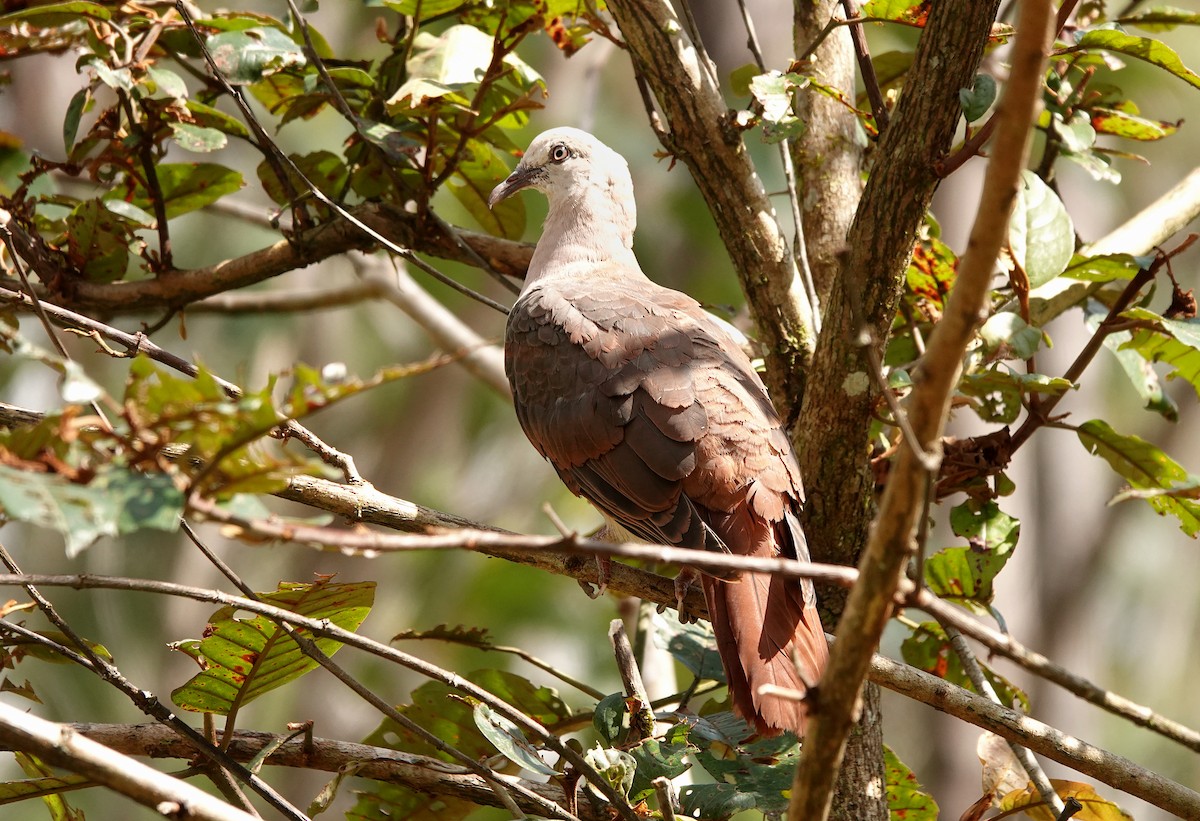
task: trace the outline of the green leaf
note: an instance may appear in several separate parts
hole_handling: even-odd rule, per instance
[[[981,118],[993,104],[997,95],[997,83],[991,75],[982,73],[976,75],[972,87],[959,89],[959,98],[965,119],[969,122],[973,122]]]
[[[326,149],[307,154],[290,154],[290,158],[304,176],[320,190],[335,201],[341,197],[348,175],[348,169],[340,157]],[[290,193],[281,183],[275,175],[273,166],[265,160],[258,165],[257,174],[265,192],[279,205],[288,205],[297,194],[302,194],[308,191],[308,187],[297,174],[288,167],[287,171],[294,194]]]
[[[872,61],[881,89],[886,91],[890,88],[899,86],[911,68],[914,56],[914,52],[907,50],[899,50],[895,51],[888,51],[872,56]],[[860,105],[866,101],[865,91],[859,100]]]
[[[84,821],[85,816],[81,810],[71,807],[60,793],[95,785],[93,781],[85,776],[72,774],[57,776],[52,768],[32,754],[18,751],[13,753],[15,761],[26,775],[31,776],[29,780],[0,784],[0,805],[40,797],[52,821]]]
[[[555,776],[560,774],[542,760],[519,726],[484,703],[472,699],[475,724],[483,735],[509,760],[528,771],[543,776]]]
[[[508,176],[508,170],[503,161],[492,147],[478,140],[468,140],[463,158],[449,184],[450,191],[479,224],[492,235],[515,240],[523,235],[526,224],[526,214],[523,200],[519,197],[510,197],[496,204],[494,209],[488,206],[488,197],[493,189]]]
[[[680,808],[684,816],[693,818],[712,819],[726,819],[739,812],[755,809],[757,803],[754,796],[740,791],[732,784],[683,785],[679,794]]]
[[[154,92],[159,93],[167,97],[177,99],[185,99],[188,93],[186,85],[181,76],[170,70],[156,66],[150,66],[147,70],[147,77],[152,83]]]
[[[652,782],[655,778],[662,777],[672,780],[690,769],[691,765],[686,757],[697,749],[688,742],[688,733],[685,725],[675,725],[662,740],[652,738],[646,739],[628,750],[636,764],[636,771],[629,797],[635,802],[653,790]]]
[[[921,7],[926,0],[869,0],[861,8],[861,16],[873,19],[901,21],[913,21],[921,16]]]
[[[382,0],[381,5],[403,15],[416,18],[416,22],[448,14],[467,4],[468,0]]]
[[[1145,408],[1158,413],[1170,421],[1178,421],[1178,407],[1172,398],[1164,392],[1160,378],[1149,360],[1127,345],[1133,337],[1128,330],[1104,335],[1103,345],[1115,358],[1142,401]],[[1085,319],[1088,329],[1095,334],[1107,313],[1107,309],[1090,300],[1085,306]]]
[[[799,755],[799,747],[794,736],[785,732],[777,737],[743,743],[731,750],[721,745],[701,746],[695,754],[695,759],[723,789],[710,790],[714,785],[703,785],[695,791],[681,790],[681,803],[686,807],[710,806],[720,816],[730,811],[754,807],[764,813],[778,815],[786,812],[794,771]],[[696,725],[691,734],[692,743],[699,743]],[[685,810],[685,814],[695,817],[693,812]]]
[[[214,163],[164,163],[156,166],[156,172],[168,220],[204,207],[226,195],[238,191],[244,184],[242,175],[236,171]],[[108,194],[105,198],[124,199],[146,210],[153,209],[152,198],[139,180],[128,192],[118,189]]]
[[[469,105],[467,93],[475,89],[491,64],[494,44],[492,37],[472,25],[461,24],[450,27],[438,37],[422,30],[413,41],[413,55],[408,64],[408,80],[386,102],[387,111],[393,115],[425,105],[429,100],[438,99],[464,107]],[[524,89],[542,82],[540,75],[512,52],[503,57],[503,63],[517,80],[516,86]]]
[[[69,2],[49,2],[43,5],[39,4],[0,15],[0,26],[8,26],[21,22],[46,28],[77,23],[80,17],[89,17],[99,20],[113,20],[113,12],[96,2],[85,2],[73,0]]]
[[[978,331],[986,352],[990,355],[1004,358],[1026,360],[1033,356],[1041,346],[1045,336],[1042,331],[1026,323],[1018,314],[1008,311],[1001,311],[988,318]]]
[[[1137,257],[1127,254],[1109,254],[1097,256],[1087,257],[1080,255],[1075,255],[1068,266],[1063,272],[1063,276],[1084,281],[1106,282],[1131,279],[1148,264],[1151,258]]]
[[[189,99],[185,105],[191,114],[195,125],[210,128],[214,128],[228,135],[246,138],[250,135],[244,124],[234,117],[220,110],[193,100]]]
[[[1147,31],[1159,32],[1173,29],[1180,25],[1200,25],[1200,14],[1190,10],[1169,6],[1155,6],[1135,13],[1116,18],[1115,22],[1134,26]]]
[[[207,46],[219,70],[234,85],[254,83],[266,76],[292,66],[303,66],[306,61],[302,49],[288,34],[273,27],[256,27],[237,31],[227,31],[212,35],[207,40]]]
[[[622,750],[601,747],[599,744],[586,751],[584,755],[585,761],[593,767],[600,776],[622,795],[628,796],[632,786],[636,769],[636,761],[632,756]],[[594,785],[588,784],[591,790],[599,794]]]
[[[206,153],[224,148],[228,142],[226,133],[215,128],[200,126],[184,122],[169,122],[174,141],[182,148],[197,153]]]
[[[1016,546],[1020,530],[1019,522],[1001,511],[995,502],[980,503],[969,501],[952,509],[951,523],[955,533],[968,539],[969,546],[947,548],[929,557],[925,564],[926,582],[936,595],[955,602],[981,615],[988,615],[994,595],[993,581],[1006,564]]]
[[[1148,362],[1163,362],[1171,367],[1167,379],[1184,378],[1200,396],[1200,320],[1195,319],[1183,320],[1167,319],[1145,308],[1137,308],[1124,311],[1122,317],[1154,324],[1152,328],[1136,328],[1121,348],[1134,350]]]
[[[1073,254],[1075,241],[1073,223],[1064,206],[1055,193],[1033,172],[1026,170],[1022,172],[1022,183],[1015,201],[1009,229],[1009,242],[1014,259],[1026,273],[1033,289],[1062,274]]]
[[[725,682],[724,670],[716,647],[716,639],[708,622],[681,623],[676,619],[656,612],[652,617],[653,640],[656,646],[667,651],[696,677],[700,679]]]
[[[794,73],[783,73],[775,70],[753,77],[749,83],[750,92],[762,109],[761,120],[763,127],[763,137],[768,142],[776,142],[796,136],[804,131],[804,123],[793,112],[793,95],[796,90],[809,84],[809,79]]]
[[[55,649],[25,638],[15,637],[4,642],[5,646],[13,648],[12,657],[14,661],[19,661],[25,657],[36,658],[47,663],[64,664],[75,663]],[[74,640],[62,632],[54,630],[33,631],[60,646],[73,650],[77,650]],[[104,660],[112,662],[113,657],[108,649],[102,644],[84,639],[85,643],[92,652]]]
[[[984,421],[1002,424],[1010,424],[1016,420],[1024,406],[1022,400],[1028,394],[1060,395],[1074,387],[1068,380],[1035,373],[1029,374],[1013,372],[1002,366],[994,366],[979,372],[963,375],[958,388],[961,393],[978,400],[972,404],[976,412]]]
[[[1181,531],[1195,538],[1200,532],[1200,503],[1183,495],[1173,495],[1182,488],[1188,489],[1199,480],[1190,476],[1184,468],[1155,446],[1136,436],[1118,434],[1104,420],[1087,421],[1077,429],[1077,435],[1088,452],[1101,457],[1137,491],[1156,491],[1142,496],[1159,515],[1170,515],[1178,519]],[[1120,498],[1131,498],[1133,494],[1125,494]]]
[[[131,242],[136,244],[134,233],[139,226],[108,209],[102,200],[88,199],[78,205],[66,219],[68,257],[90,281],[104,283],[116,281],[124,276],[128,266]]]
[[[476,759],[481,759],[494,754],[494,747],[485,738],[475,723],[473,710],[466,700],[456,696],[457,691],[440,682],[426,682],[412,692],[412,704],[397,708],[407,717],[459,750]],[[358,791],[359,800],[346,817],[352,821],[387,821],[400,818],[461,818],[478,808],[473,804],[444,796],[429,796],[397,786],[371,781],[369,787]],[[538,686],[515,674],[494,670],[476,670],[463,677],[487,690],[542,724],[552,724],[566,718],[571,712],[552,689]],[[453,761],[449,756],[388,718],[364,741],[368,744]]]
[[[609,695],[599,701],[593,713],[592,724],[603,740],[610,745],[618,741],[628,726],[628,713],[624,693],[618,692]]]
[[[1095,49],[1099,49],[1118,53],[1137,58],[1162,68],[1195,87],[1200,88],[1200,75],[1185,66],[1175,51],[1159,40],[1131,35],[1124,32],[1110,29],[1084,31],[1077,36],[1077,44],[1068,51]]]
[[[298,678],[320,665],[304,654],[288,633],[267,617],[258,615],[248,618],[237,618],[238,607],[230,606],[214,611],[201,640],[177,644],[176,648],[196,658],[205,669],[172,693],[172,700],[182,709],[226,715],[261,695]],[[315,619],[327,620],[344,629],[354,632],[366,617],[374,601],[375,582],[336,584],[326,578],[311,584],[281,582],[276,591],[258,595],[263,602]],[[339,642],[328,638],[315,638],[305,630],[297,628],[296,632],[312,639],[324,655],[331,656],[343,645]]]
[[[134,85],[133,75],[131,69],[125,66],[117,68],[112,68],[97,57],[92,57],[84,63],[94,70],[101,82],[116,91],[132,92]]]
[[[90,86],[79,90],[73,95],[64,118],[63,129],[64,145],[68,156],[74,146],[82,116],[86,112],[91,108],[93,101]]]
[[[732,71],[730,75],[730,89],[733,94],[740,97],[746,97],[751,95],[751,83],[761,72],[756,63],[748,63]]]
[[[55,3],[38,4],[0,15],[0,27],[8,26],[19,21],[25,21],[35,26],[54,27],[74,22],[80,17],[88,17],[106,21],[112,18],[111,10],[102,5],[90,2],[72,1]]]
[[[183,496],[169,476],[134,472],[115,465],[103,466],[88,484],[75,484],[58,475],[37,473],[0,465],[0,509],[7,517],[58,531],[64,536],[68,556],[73,557],[102,536],[116,536],[147,528],[169,531],[176,531],[183,509]]]
[[[1060,139],[1061,147],[1064,151],[1074,154],[1087,154],[1094,148],[1096,137],[1096,131],[1091,122],[1089,115],[1085,112],[1077,111],[1069,122],[1063,121],[1059,115],[1055,114],[1051,121],[1053,129]]]
[[[912,771],[902,762],[890,748],[884,745],[884,759],[887,801],[891,821],[938,821],[939,808],[935,800],[923,790]]]

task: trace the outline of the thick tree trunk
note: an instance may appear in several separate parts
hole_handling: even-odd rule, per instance
[[[862,192],[861,175],[863,157],[862,132],[852,111],[824,94],[800,92],[796,101],[797,115],[807,124],[804,133],[790,144],[802,211],[803,240],[818,295],[818,308],[823,311],[840,268],[839,264]],[[864,710],[847,748],[830,817],[839,821],[887,821],[889,814],[884,783],[882,716],[878,686],[868,683],[864,689]],[[853,99],[855,92],[855,56],[848,29],[842,28],[831,33],[814,53],[813,74]],[[797,56],[806,52],[838,9],[838,0],[796,0],[794,11],[794,49]],[[833,631],[844,602],[845,590],[821,590],[822,609],[827,628]],[[827,555],[823,542],[811,542],[814,560],[855,564],[858,555]],[[806,437],[804,427],[794,429],[798,447]]]

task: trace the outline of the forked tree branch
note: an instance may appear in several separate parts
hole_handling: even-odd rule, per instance
[[[785,418],[790,415],[785,403],[801,394],[805,367],[811,355],[814,340],[810,305],[771,203],[738,130],[734,127],[713,66],[685,31],[668,0],[612,0],[607,5],[624,37],[637,74],[649,84],[667,121],[664,149],[687,166],[706,203],[733,263],[767,354],[767,386]]]
[[[904,440],[889,479],[860,568],[860,579],[850,593],[821,686],[821,700],[810,723],[793,787],[789,815],[790,821],[822,821],[827,818],[836,777],[850,729],[861,684],[892,608],[911,549],[915,523],[920,513],[930,466],[918,455],[938,449],[964,352],[982,317],[992,273],[1002,245],[1041,98],[1042,71],[1052,36],[1053,10],[1050,0],[1024,0],[1012,60],[1013,69],[1000,104],[996,141],[971,237],[943,316],[931,336],[908,402],[909,420],[918,440]],[[902,127],[899,112],[891,131]]]

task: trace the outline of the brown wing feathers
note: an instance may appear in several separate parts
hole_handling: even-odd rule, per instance
[[[632,532],[649,541],[696,548],[727,549],[740,554],[808,557],[795,516],[802,492],[793,454],[763,387],[742,352],[732,346],[693,300],[642,279],[623,278],[617,288],[598,289],[589,281],[548,279],[525,291],[510,315],[506,344],[506,363],[521,424],[538,450],[550,460],[572,491],[585,497]],[[764,734],[784,729],[803,732],[805,709],[801,703],[756,696],[757,688],[766,683],[802,690],[823,670],[826,649],[809,584],[749,573],[732,583],[704,577],[705,594],[736,708]]]

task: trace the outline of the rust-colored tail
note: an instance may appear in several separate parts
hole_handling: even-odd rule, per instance
[[[800,580],[758,574],[743,574],[737,581],[723,581],[704,576],[703,582],[708,608],[735,709],[762,735],[773,736],[784,730],[804,735],[808,711],[807,703],[758,693],[758,688],[767,683],[802,692],[818,682],[828,660],[828,647],[815,605],[805,603],[805,593]]]

